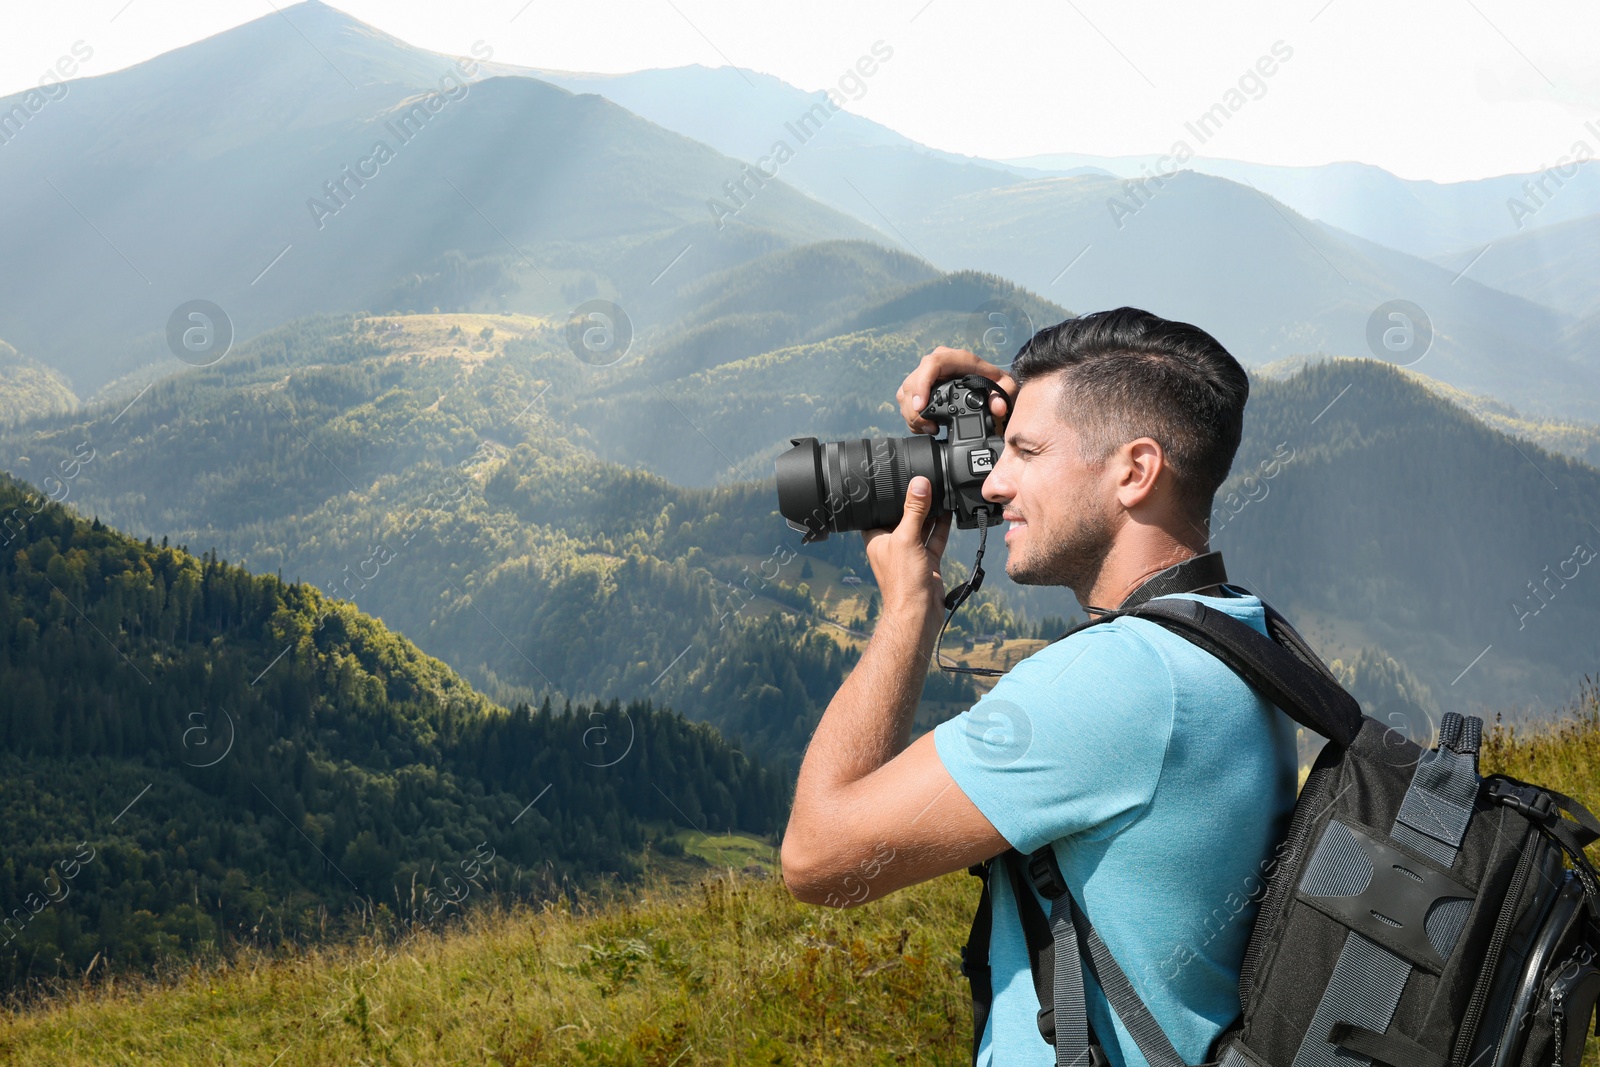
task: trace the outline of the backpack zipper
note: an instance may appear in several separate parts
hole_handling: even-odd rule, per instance
[[[1556,1062],[1560,1063],[1560,1057],[1565,1045],[1566,1014],[1565,1007],[1565,998],[1559,987],[1552,989],[1551,1004],[1552,1028],[1554,1039],[1554,1049],[1557,1058]]]
[[[1535,832],[1530,824],[1524,836],[1518,863],[1512,878],[1511,891],[1498,919],[1484,957],[1479,979],[1464,1017],[1453,1058],[1458,1064],[1466,1061],[1477,1033],[1504,944],[1515,921],[1526,886],[1536,850],[1529,847]]]

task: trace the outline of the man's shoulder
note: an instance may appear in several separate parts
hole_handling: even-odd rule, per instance
[[[1044,683],[1052,686],[1075,677],[1104,678],[1110,672],[1127,681],[1158,681],[1165,688],[1167,666],[1158,646],[1140,625],[1129,626],[1126,619],[1118,618],[1083,629],[1045,645],[1018,663],[1007,676],[1024,683]]]

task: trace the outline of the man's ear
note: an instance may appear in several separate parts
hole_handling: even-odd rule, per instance
[[[1164,451],[1160,443],[1149,437],[1140,437],[1121,446],[1116,453],[1118,463],[1117,492],[1119,503],[1126,509],[1130,510],[1149,500],[1157,487],[1158,479],[1167,468]]]

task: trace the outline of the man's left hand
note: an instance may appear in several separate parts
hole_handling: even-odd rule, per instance
[[[928,517],[931,506],[931,484],[927,478],[919,475],[910,480],[901,520],[896,527],[862,531],[866,553],[881,593],[885,613],[910,612],[936,618],[943,609],[945,587],[938,567],[949,536],[952,513],[946,512],[930,523]]]

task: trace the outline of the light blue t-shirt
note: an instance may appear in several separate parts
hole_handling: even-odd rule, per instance
[[[1261,698],[1222,663],[1179,636],[1143,619],[1118,618],[1051,644],[1019,663],[970,709],[934,728],[937,753],[955,782],[1012,845],[1025,854],[1050,842],[1073,895],[1184,1061],[1202,1063],[1213,1039],[1241,1013],[1237,985],[1244,950],[1298,787],[1295,723]],[[1041,1038],[1024,937],[1008,878],[996,867],[990,958],[994,1000],[977,1059],[978,1067],[1052,1067],[1054,1052]],[[1146,1067],[1146,1061],[1085,969],[1089,1019],[1113,1067]],[[1260,600],[1225,588],[1229,597],[1192,597],[1266,632]]]

